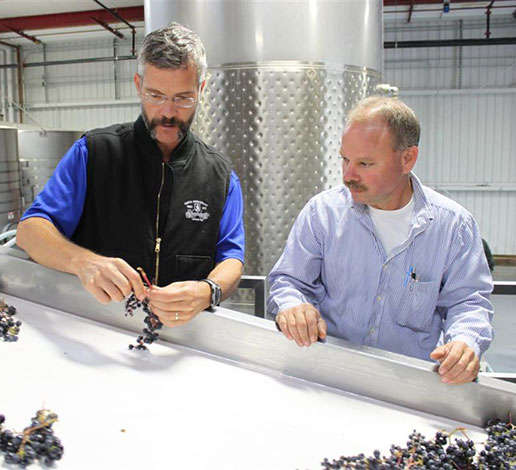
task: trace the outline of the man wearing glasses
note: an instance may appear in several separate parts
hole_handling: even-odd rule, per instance
[[[190,131],[201,92],[205,86],[206,62],[205,50],[198,35],[176,22],[150,33],[144,39],[134,80],[141,103],[141,116],[133,123],[116,125],[88,132],[72,146],[41,193],[23,216],[18,228],[17,242],[37,263],[77,275],[86,289],[100,302],[120,301],[133,292],[138,299],[149,298],[152,310],[167,327],[181,325],[209,306],[217,305],[235,289],[241,276],[244,258],[243,206],[240,185],[228,159],[204,143]],[[142,267],[151,279],[153,288],[145,289],[136,267]]]

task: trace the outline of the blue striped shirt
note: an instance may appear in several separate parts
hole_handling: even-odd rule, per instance
[[[491,322],[493,311],[489,298],[493,285],[477,224],[469,212],[453,201],[426,187],[412,173],[411,177],[414,190],[414,211],[408,239],[387,256],[375,230],[367,206],[354,202],[347,188],[342,186],[322,192],[311,199],[298,216],[291,231],[284,251],[269,275],[270,291],[268,309],[272,316],[285,309],[304,303],[311,303],[318,309],[328,325],[328,334],[366,345],[428,360],[442,333],[444,342],[464,341],[480,356],[488,347],[493,337]]]

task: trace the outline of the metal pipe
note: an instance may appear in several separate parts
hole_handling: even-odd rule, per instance
[[[115,61],[126,60],[136,60],[138,56],[132,55],[127,56],[107,57],[91,58],[75,59],[59,61],[39,62],[27,63],[23,64],[23,67],[38,67],[45,66],[64,65],[84,63],[103,62]],[[0,68],[15,68],[18,66],[15,64],[7,64],[0,66]]]
[[[18,30],[39,31],[46,29],[65,28],[92,25],[91,15],[92,15],[108,23],[114,23],[112,16],[108,12],[97,9],[96,10],[78,11],[39,15],[16,17],[3,18],[2,24],[0,24],[0,33],[7,32],[6,24]],[[144,7],[142,6],[124,7],[117,8],[118,15],[122,15],[130,21],[144,21]],[[37,35],[41,38],[41,33]]]
[[[41,44],[41,41],[34,36],[24,33],[24,32],[11,27],[7,26],[7,29],[26,39],[27,39],[36,44]]]
[[[455,13],[459,12],[463,10],[475,10],[484,9],[484,6],[466,6],[464,7],[460,7],[450,8],[450,12],[454,12]],[[415,13],[426,12],[442,12],[442,7],[440,8],[423,8],[415,10]],[[495,6],[490,7],[493,9],[504,8],[514,8],[514,4],[512,5],[505,5]],[[395,14],[404,13],[404,11],[398,10],[384,10],[384,13],[393,13]],[[389,5],[387,6],[391,7],[394,5]]]
[[[61,102],[32,104],[25,109],[28,110],[43,109],[68,108],[91,107],[102,106],[102,107],[115,105],[117,106],[128,105],[133,105],[138,104],[141,102],[136,98],[132,99],[119,100],[99,100],[95,101],[73,102]]]
[[[434,47],[446,47],[469,46],[480,46],[503,45],[516,44],[516,37],[502,37],[504,38],[481,39],[459,39],[437,40],[407,41],[384,41],[384,49],[411,48]]]
[[[463,59],[463,50],[461,45],[458,50],[458,79],[457,88],[460,89],[462,88],[462,81]],[[459,39],[463,40],[463,20],[459,20]]]
[[[486,17],[486,30],[485,35],[487,39],[489,39],[491,35],[490,28],[490,24],[491,8],[493,7],[494,1],[495,0],[491,0],[490,4],[486,7],[486,13],[485,11]]]
[[[3,80],[0,81],[0,94],[2,114],[2,120],[7,121],[7,107],[6,105],[7,101],[6,96],[7,98],[7,69],[3,69]],[[7,61],[7,51],[4,49],[0,49],[0,51],[3,55],[2,64],[5,64]]]
[[[47,75],[47,70],[45,65],[43,68],[43,85],[44,91],[45,103],[48,103],[48,96]],[[43,43],[43,59],[45,63],[47,60],[46,48],[46,44]]]
[[[21,49],[19,46],[16,50],[17,68],[17,77],[18,93],[19,115],[19,122],[23,124],[23,105],[24,101],[23,84],[23,71],[21,53]]]
[[[17,46],[4,41],[0,40],[0,45],[7,46],[13,48],[19,47]]]
[[[386,33],[395,33],[404,32],[402,33],[414,32],[419,34],[423,32],[433,32],[445,30],[452,32],[455,25],[455,21],[444,21],[440,23],[418,24],[417,25],[404,23],[405,24],[395,23],[391,20],[386,22],[384,28]],[[481,21],[468,19],[464,21],[463,27],[464,31],[476,31],[484,27],[485,22]],[[507,30],[514,31],[514,22],[502,21],[494,21],[490,24],[496,27],[497,31]],[[498,35],[502,35],[501,31]]]
[[[135,55],[135,33],[136,35],[135,27],[129,23],[115,11],[107,7],[97,0],[93,1],[98,4],[115,17],[124,23],[132,29],[132,49],[131,51],[132,55]]]
[[[410,4],[413,0],[383,0],[383,5],[386,7],[402,6],[406,6]],[[440,5],[440,11],[442,11],[442,6],[443,0],[418,0],[415,2],[419,5],[430,5],[434,4]],[[463,4],[474,3],[471,0],[453,0],[453,4]],[[498,3],[505,2],[512,2],[515,0],[497,0]]]
[[[117,62],[113,60],[113,70],[114,90],[114,94],[115,100],[118,100],[120,97],[118,74],[117,66]],[[117,58],[117,41],[115,37],[113,40],[113,56]]]
[[[97,23],[105,29],[110,32],[114,35],[121,39],[124,39],[124,35],[118,31],[113,28],[112,29],[109,25],[102,21],[94,17],[91,17],[91,19]]]

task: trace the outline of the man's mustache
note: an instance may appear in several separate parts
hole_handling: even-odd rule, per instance
[[[344,184],[350,189],[361,190],[365,190],[368,189],[364,186],[357,183],[353,181],[350,181],[346,182],[345,180]]]
[[[159,125],[166,125],[180,127],[180,128],[186,125],[187,124],[183,121],[176,119],[175,117],[169,118],[163,116],[160,118],[155,118],[151,120],[150,127],[153,128]]]

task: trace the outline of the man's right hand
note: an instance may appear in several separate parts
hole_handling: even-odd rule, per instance
[[[318,338],[325,339],[327,332],[327,326],[319,311],[311,304],[305,303],[279,312],[276,317],[276,322],[281,330],[289,340],[295,340],[298,346],[309,346],[318,340]]]
[[[138,300],[143,300],[146,296],[146,291],[144,285],[138,272],[122,259],[105,257],[90,253],[79,257],[73,264],[75,273],[79,278],[85,289],[91,293],[99,302],[106,304],[112,301],[120,302],[133,291]]]

